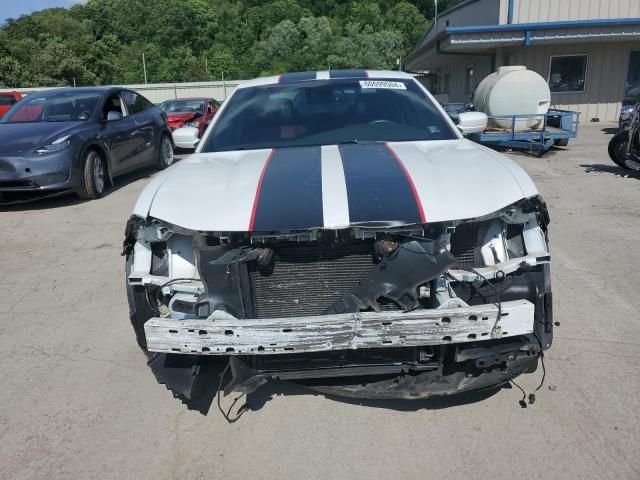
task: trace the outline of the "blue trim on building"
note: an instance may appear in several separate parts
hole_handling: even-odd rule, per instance
[[[446,34],[494,32],[497,31],[539,30],[553,28],[573,28],[597,26],[610,26],[636,24],[640,24],[640,18],[618,18],[616,19],[605,19],[583,20],[567,21],[531,23],[493,25],[483,25],[460,27],[448,27],[444,30]]]

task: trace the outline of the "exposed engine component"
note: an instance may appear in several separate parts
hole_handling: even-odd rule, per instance
[[[132,220],[128,226],[123,253],[133,256],[127,283],[139,292],[137,301],[149,305],[154,318],[145,324],[152,351],[167,353],[166,361],[152,364],[159,379],[181,379],[180,391],[192,391],[191,383],[182,385],[189,375],[164,375],[172,354],[232,355],[231,378],[226,390],[252,391],[270,378],[293,379],[327,392],[338,387],[328,381],[344,377],[343,387],[352,396],[386,396],[384,382],[358,387],[357,377],[370,374],[420,377],[428,384],[434,376],[448,377],[449,389],[472,371],[474,385],[495,383],[499,370],[515,374],[535,368],[535,356],[551,342],[552,319],[546,239],[548,219],[544,204],[530,198],[487,217],[462,222],[425,225],[422,229],[349,229],[334,231],[285,232],[255,235],[226,232],[190,232],[155,221]],[[455,348],[455,364],[448,364],[450,346]],[[308,353],[285,355],[298,349]],[[189,368],[202,363],[185,362]],[[261,359],[245,355],[261,353]],[[398,347],[398,357],[390,347]]]
[[[388,257],[392,255],[399,247],[399,242],[395,239],[388,237],[382,237],[375,242],[375,251],[379,257]]]

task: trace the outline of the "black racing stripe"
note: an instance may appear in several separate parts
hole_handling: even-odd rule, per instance
[[[291,83],[310,80],[315,80],[317,75],[315,71],[310,71],[308,72],[296,72],[288,73],[281,75],[279,79],[279,83]]]
[[[421,223],[420,213],[410,184],[402,168],[391,152],[386,147],[384,143],[340,145],[340,151],[344,169],[349,207],[350,220],[352,224],[366,222],[399,222],[404,224]]]
[[[320,146],[279,149],[275,150],[264,174],[255,213],[253,231],[299,230],[323,226],[322,176],[321,171],[321,150]]]
[[[330,70],[329,75],[331,79],[357,78],[367,78],[368,76],[366,70],[351,69],[349,70]]]

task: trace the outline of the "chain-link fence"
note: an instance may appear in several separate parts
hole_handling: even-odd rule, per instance
[[[241,81],[221,81],[219,82],[197,82],[175,83],[142,84],[130,85],[121,85],[124,87],[139,92],[154,103],[158,104],[166,100],[171,99],[194,97],[209,97],[222,101],[226,99]],[[49,88],[19,88],[14,90],[26,94],[51,89]]]

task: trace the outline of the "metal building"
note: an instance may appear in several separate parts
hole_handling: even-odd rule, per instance
[[[552,107],[580,111],[583,122],[597,117],[603,121],[617,121],[621,100],[626,96],[640,96],[640,0],[467,0],[441,14],[427,32],[420,45],[405,61],[405,70],[423,74],[422,80],[442,103],[470,101],[478,82],[502,65],[524,65],[542,75],[549,83],[552,93]]]

